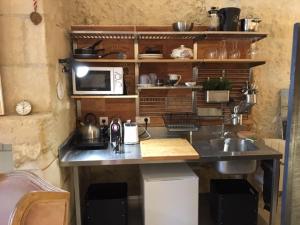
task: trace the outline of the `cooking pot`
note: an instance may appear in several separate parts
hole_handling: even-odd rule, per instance
[[[91,113],[87,113],[84,120],[86,122],[82,123],[84,122],[79,123],[81,124],[80,130],[79,128],[82,138],[85,140],[92,140],[99,139],[100,135],[100,130],[96,125],[96,123],[97,119],[95,115]]]
[[[247,31],[254,32],[258,31],[259,24],[262,20],[258,18],[246,17],[248,18],[242,19],[241,20],[241,31]]]

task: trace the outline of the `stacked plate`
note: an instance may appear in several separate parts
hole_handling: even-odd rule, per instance
[[[139,54],[139,58],[142,59],[162,59],[163,58],[163,54]]]

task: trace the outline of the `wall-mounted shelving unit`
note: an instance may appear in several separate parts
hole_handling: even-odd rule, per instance
[[[215,31],[199,31],[183,32],[161,31],[105,31],[89,30],[91,31],[85,30],[75,30],[80,28],[81,26],[78,27],[74,26],[71,35],[72,39],[108,39],[123,40],[127,39],[132,40],[172,40],[176,39],[185,40],[212,40],[235,39],[248,39],[254,41],[258,41],[263,39],[267,37],[268,33],[256,32],[237,32]]]
[[[80,95],[72,95],[71,98],[76,99],[134,99],[138,98],[138,95],[100,95],[96,96],[92,95],[84,95],[86,96]]]
[[[234,80],[233,85],[233,98],[239,99],[238,91],[249,77],[251,68],[265,64],[267,61],[255,59],[249,59],[245,57],[245,50],[240,59],[207,59],[205,56],[204,47],[209,48],[211,44],[215,44],[223,40],[237,40],[243,42],[242,48],[245,48],[253,43],[261,40],[267,37],[268,33],[258,32],[233,32],[207,31],[201,30],[189,32],[177,32],[171,31],[169,27],[121,26],[73,26],[71,34],[73,49],[86,46],[100,39],[103,40],[104,47],[108,45],[110,50],[119,50],[113,48],[119,47],[128,51],[128,59],[120,59],[112,58],[80,59],[76,58],[75,60],[81,63],[87,63],[103,65],[117,65],[129,67],[129,74],[127,77],[131,83],[131,87],[130,95],[104,96],[71,96],[78,101],[82,101],[87,100],[91,101],[99,99],[108,100],[118,100],[121,105],[125,100],[132,108],[132,101],[135,101],[134,113],[128,113],[128,115],[138,115],[161,116],[163,113],[186,110],[195,112],[198,106],[205,106],[201,89],[201,85],[204,79],[203,74],[207,77],[215,77],[220,76],[220,71],[225,69],[229,72],[228,76]],[[177,87],[166,86],[160,87],[138,87],[139,74],[148,73],[152,69],[164,74],[172,72],[172,69],[179,73],[183,73],[183,82],[192,80],[193,74],[193,67],[198,67],[203,71],[198,74],[196,87],[177,86]],[[162,45],[164,58],[160,59],[140,59],[139,55],[148,44]],[[170,51],[175,47],[179,47],[180,42],[193,49],[194,55],[192,59],[179,60],[170,58]],[[105,107],[115,113],[117,109],[113,108],[112,103]],[[182,96],[184,107],[181,107],[179,100]],[[172,100],[175,102],[173,106],[169,104]]]
[[[146,63],[162,63],[160,64],[167,63],[178,63],[183,64],[190,63],[196,66],[198,64],[213,64],[211,63],[218,64],[242,64],[247,65],[250,69],[250,67],[254,67],[265,64],[267,62],[263,60],[247,59],[222,59],[224,60],[216,59],[187,59],[183,60],[173,59],[136,59],[138,60],[132,59],[74,59],[79,62],[98,63],[135,63],[139,64]]]
[[[202,89],[202,86],[151,86],[149,87],[138,87],[138,90],[180,90],[178,89],[185,90],[198,90]]]

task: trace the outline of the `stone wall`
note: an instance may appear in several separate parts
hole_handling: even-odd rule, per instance
[[[253,15],[262,17],[261,30],[270,34],[268,38],[258,44],[261,58],[268,60],[267,65],[261,66],[254,70],[254,74],[255,80],[260,90],[258,98],[258,105],[253,108],[253,115],[255,124],[254,128],[257,133],[265,137],[275,137],[279,135],[278,115],[279,109],[279,90],[289,86],[289,78],[291,51],[292,33],[293,24],[297,21],[300,21],[300,16],[297,10],[300,6],[300,2],[295,0],[290,1],[280,0],[276,1],[268,0],[263,1],[259,0],[245,1],[247,0],[211,0],[206,2],[206,8],[213,6],[225,7],[228,6],[236,6],[242,8],[242,16],[249,15]],[[134,0],[121,1],[115,0],[71,0],[70,8],[72,24],[83,24],[124,25],[128,24],[145,25],[168,25],[177,20],[182,20],[195,21],[204,25],[208,22],[204,15],[200,15],[201,9],[201,5],[199,0],[142,0],[138,1]]]
[[[32,24],[29,18],[29,14],[33,11],[32,2],[19,0],[0,1],[0,25],[1,29],[0,38],[1,47],[0,50],[0,72],[2,76],[6,115],[0,118],[0,143],[13,144],[13,154],[16,169],[26,169],[31,170],[43,177],[55,185],[60,186],[65,186],[66,173],[61,173],[58,163],[57,157],[58,153],[58,147],[66,138],[74,128],[75,123],[74,120],[75,115],[74,106],[68,95],[68,77],[62,72],[57,59],[69,56],[69,41],[66,37],[68,24],[66,23],[67,19],[64,8],[67,1],[51,0],[53,1],[38,1],[39,5],[38,10],[42,15],[43,19],[42,23],[36,26]],[[32,114],[24,117],[16,115],[15,110],[16,103],[24,98],[31,102],[33,107]],[[63,100],[58,100],[56,92],[56,86],[59,81],[63,84],[66,93]]]

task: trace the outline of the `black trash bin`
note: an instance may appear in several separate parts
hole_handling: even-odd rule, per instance
[[[99,183],[97,184],[91,184],[89,187],[85,197],[86,208],[85,219],[85,225],[127,225],[128,217],[127,187],[127,183]]]
[[[217,225],[257,225],[258,213],[258,192],[250,185],[248,181],[240,179],[223,179],[219,180],[211,180],[210,187],[211,196],[210,203],[210,211],[212,218]]]

